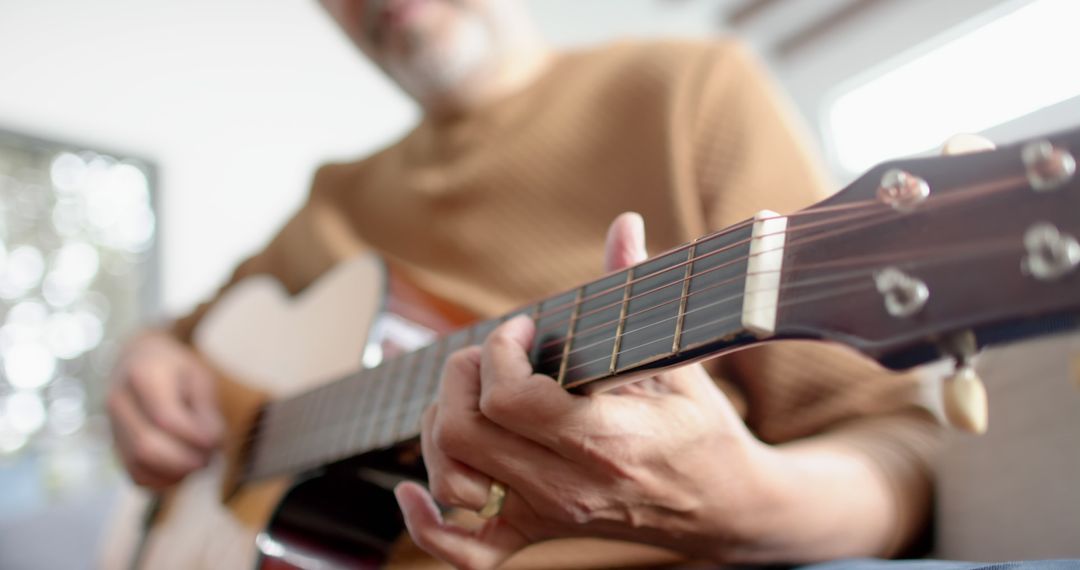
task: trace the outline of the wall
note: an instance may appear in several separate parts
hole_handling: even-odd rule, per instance
[[[417,110],[356,53],[321,12],[315,0],[186,0],[5,0],[0,3],[0,126],[134,153],[155,160],[161,168],[160,214],[161,298],[164,312],[178,313],[209,293],[238,259],[260,245],[302,199],[313,167],[323,159],[361,156],[397,138],[416,120]],[[879,2],[824,38],[785,58],[771,58],[774,70],[811,126],[816,127],[820,107],[834,87],[879,61],[982,13],[1017,0],[896,0]],[[544,33],[558,46],[582,46],[615,37],[671,35],[705,37],[715,32],[723,12],[737,5],[733,0],[531,0],[531,6]],[[840,4],[835,0],[788,0],[739,31],[768,55],[771,43],[781,34]],[[1065,125],[1080,118],[1080,104],[1074,102],[1043,113],[1021,125]],[[1008,138],[1034,130],[1030,127],[995,129]]]
[[[160,220],[161,296],[166,312],[180,311],[209,291],[238,257],[254,249],[302,199],[314,164],[329,157],[350,157],[369,152],[399,135],[413,120],[416,110],[350,47],[312,0],[244,0],[175,2],[160,0],[5,0],[0,6],[0,126],[135,153],[155,161],[161,168]]]

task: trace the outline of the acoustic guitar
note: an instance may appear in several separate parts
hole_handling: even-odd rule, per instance
[[[971,358],[982,346],[1080,328],[1080,190],[1072,152],[1080,148],[1080,129],[977,154],[900,160],[879,165],[829,199],[788,216],[769,212],[498,318],[461,326],[466,317],[402,282],[371,257],[343,265],[293,300],[265,278],[240,283],[202,322],[195,343],[208,362],[221,373],[220,400],[228,423],[226,448],[209,467],[186,478],[145,516],[146,533],[129,524],[113,532],[106,566],[152,568],[371,568],[391,564],[432,565],[401,544],[402,523],[391,489],[400,480],[424,478],[415,443],[421,412],[436,399],[440,367],[452,351],[479,342],[502,321],[519,314],[530,315],[538,329],[530,354],[534,367],[570,391],[602,390],[660,370],[761,343],[784,339],[824,339],[847,344],[890,368],[903,369],[945,357],[956,363],[948,386],[953,420],[979,429],[980,388],[970,371]],[[556,548],[558,541],[526,550],[515,562],[520,567],[643,565],[673,560],[650,547],[581,541],[579,548]],[[399,330],[397,346],[378,357],[369,324],[375,320],[383,331]],[[404,327],[402,316],[422,326]]]

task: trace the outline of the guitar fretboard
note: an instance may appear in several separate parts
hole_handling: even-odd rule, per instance
[[[244,480],[302,471],[417,437],[422,411],[437,399],[440,372],[448,356],[460,348],[481,343],[501,322],[520,314],[531,316],[537,328],[530,355],[535,370],[552,377],[567,389],[577,389],[692,354],[696,348],[734,341],[746,333],[740,320],[753,225],[741,223],[733,230],[717,234],[496,319],[486,320],[442,337],[430,345],[288,399],[268,404],[253,435]]]

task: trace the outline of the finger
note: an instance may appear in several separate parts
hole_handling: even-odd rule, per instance
[[[528,539],[503,519],[496,518],[489,521],[477,531],[471,531],[446,523],[428,493],[418,484],[405,482],[395,487],[395,495],[404,517],[407,529],[417,546],[432,555],[458,568],[484,569],[495,568],[511,555],[529,544]]]
[[[422,438],[425,460],[430,457],[433,462],[428,471],[432,493],[440,503],[477,510],[485,503],[492,478],[515,486],[534,478],[536,472],[565,471],[565,462],[550,450],[494,423],[484,416],[479,406],[481,379],[479,347],[454,353],[447,363],[441,380],[438,406],[431,409],[424,419]],[[541,378],[532,381],[552,383],[550,379]]]
[[[173,368],[150,366],[129,372],[128,383],[135,402],[143,416],[147,418],[162,431],[191,446],[210,450],[218,441],[211,428],[201,422],[199,416],[184,405],[185,397],[182,387],[186,380]]]
[[[109,408],[118,428],[115,433],[122,455],[128,460],[144,469],[162,474],[168,477],[182,477],[207,463],[208,455],[190,447],[159,429],[143,416],[128,393],[119,393],[109,399]]]
[[[434,442],[434,428],[438,411],[437,406],[431,406],[422,417],[421,448],[432,494],[441,504],[476,511],[485,504],[490,478],[462,463],[447,456]]]
[[[517,317],[508,321],[493,331],[484,344],[481,361],[481,380],[480,409],[483,416],[502,427],[546,447],[557,450],[559,440],[557,434],[566,429],[584,429],[587,399],[571,395],[549,377],[532,373],[527,351],[534,333],[534,325],[529,317]]]
[[[201,366],[192,365],[186,373],[187,381],[182,384],[184,388],[183,393],[186,407],[192,411],[199,425],[204,427],[210,436],[214,445],[220,443],[224,430],[224,424],[217,398],[216,379],[209,370]]]
[[[148,467],[140,465],[123,457],[124,466],[132,481],[137,485],[156,490],[163,490],[173,485],[182,479],[182,477],[160,473]]]
[[[605,271],[615,271],[643,261],[646,257],[644,221],[640,214],[632,212],[626,212],[617,216],[610,226],[606,237],[604,263]]]
[[[993,142],[981,136],[972,134],[958,134],[949,138],[942,147],[941,152],[942,155],[957,155],[992,150],[996,147]]]

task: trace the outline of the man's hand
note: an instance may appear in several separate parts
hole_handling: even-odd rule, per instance
[[[137,337],[125,347],[113,373],[114,378],[108,398],[107,408],[116,445],[125,467],[136,484],[161,490],[179,481],[189,473],[206,465],[213,450],[220,443],[223,427],[216,401],[213,375],[187,347],[167,334],[151,332]]]
[[[434,498],[444,505],[476,511],[484,504],[492,478],[505,483],[509,490],[502,513],[474,532],[443,521],[429,493],[419,485],[404,483],[395,490],[414,541],[429,553],[461,568],[491,568],[530,543],[558,537],[593,536],[647,542],[711,558],[726,546],[734,552],[769,519],[771,495],[767,486],[771,449],[754,439],[726,398],[699,364],[680,368],[607,393],[581,397],[567,393],[549,377],[534,374],[526,353],[534,332],[531,320],[519,317],[496,329],[483,345],[454,353],[444,370],[439,401],[424,414],[421,444]],[[624,267],[644,258],[641,217],[624,215],[612,225],[606,258],[609,270]]]

